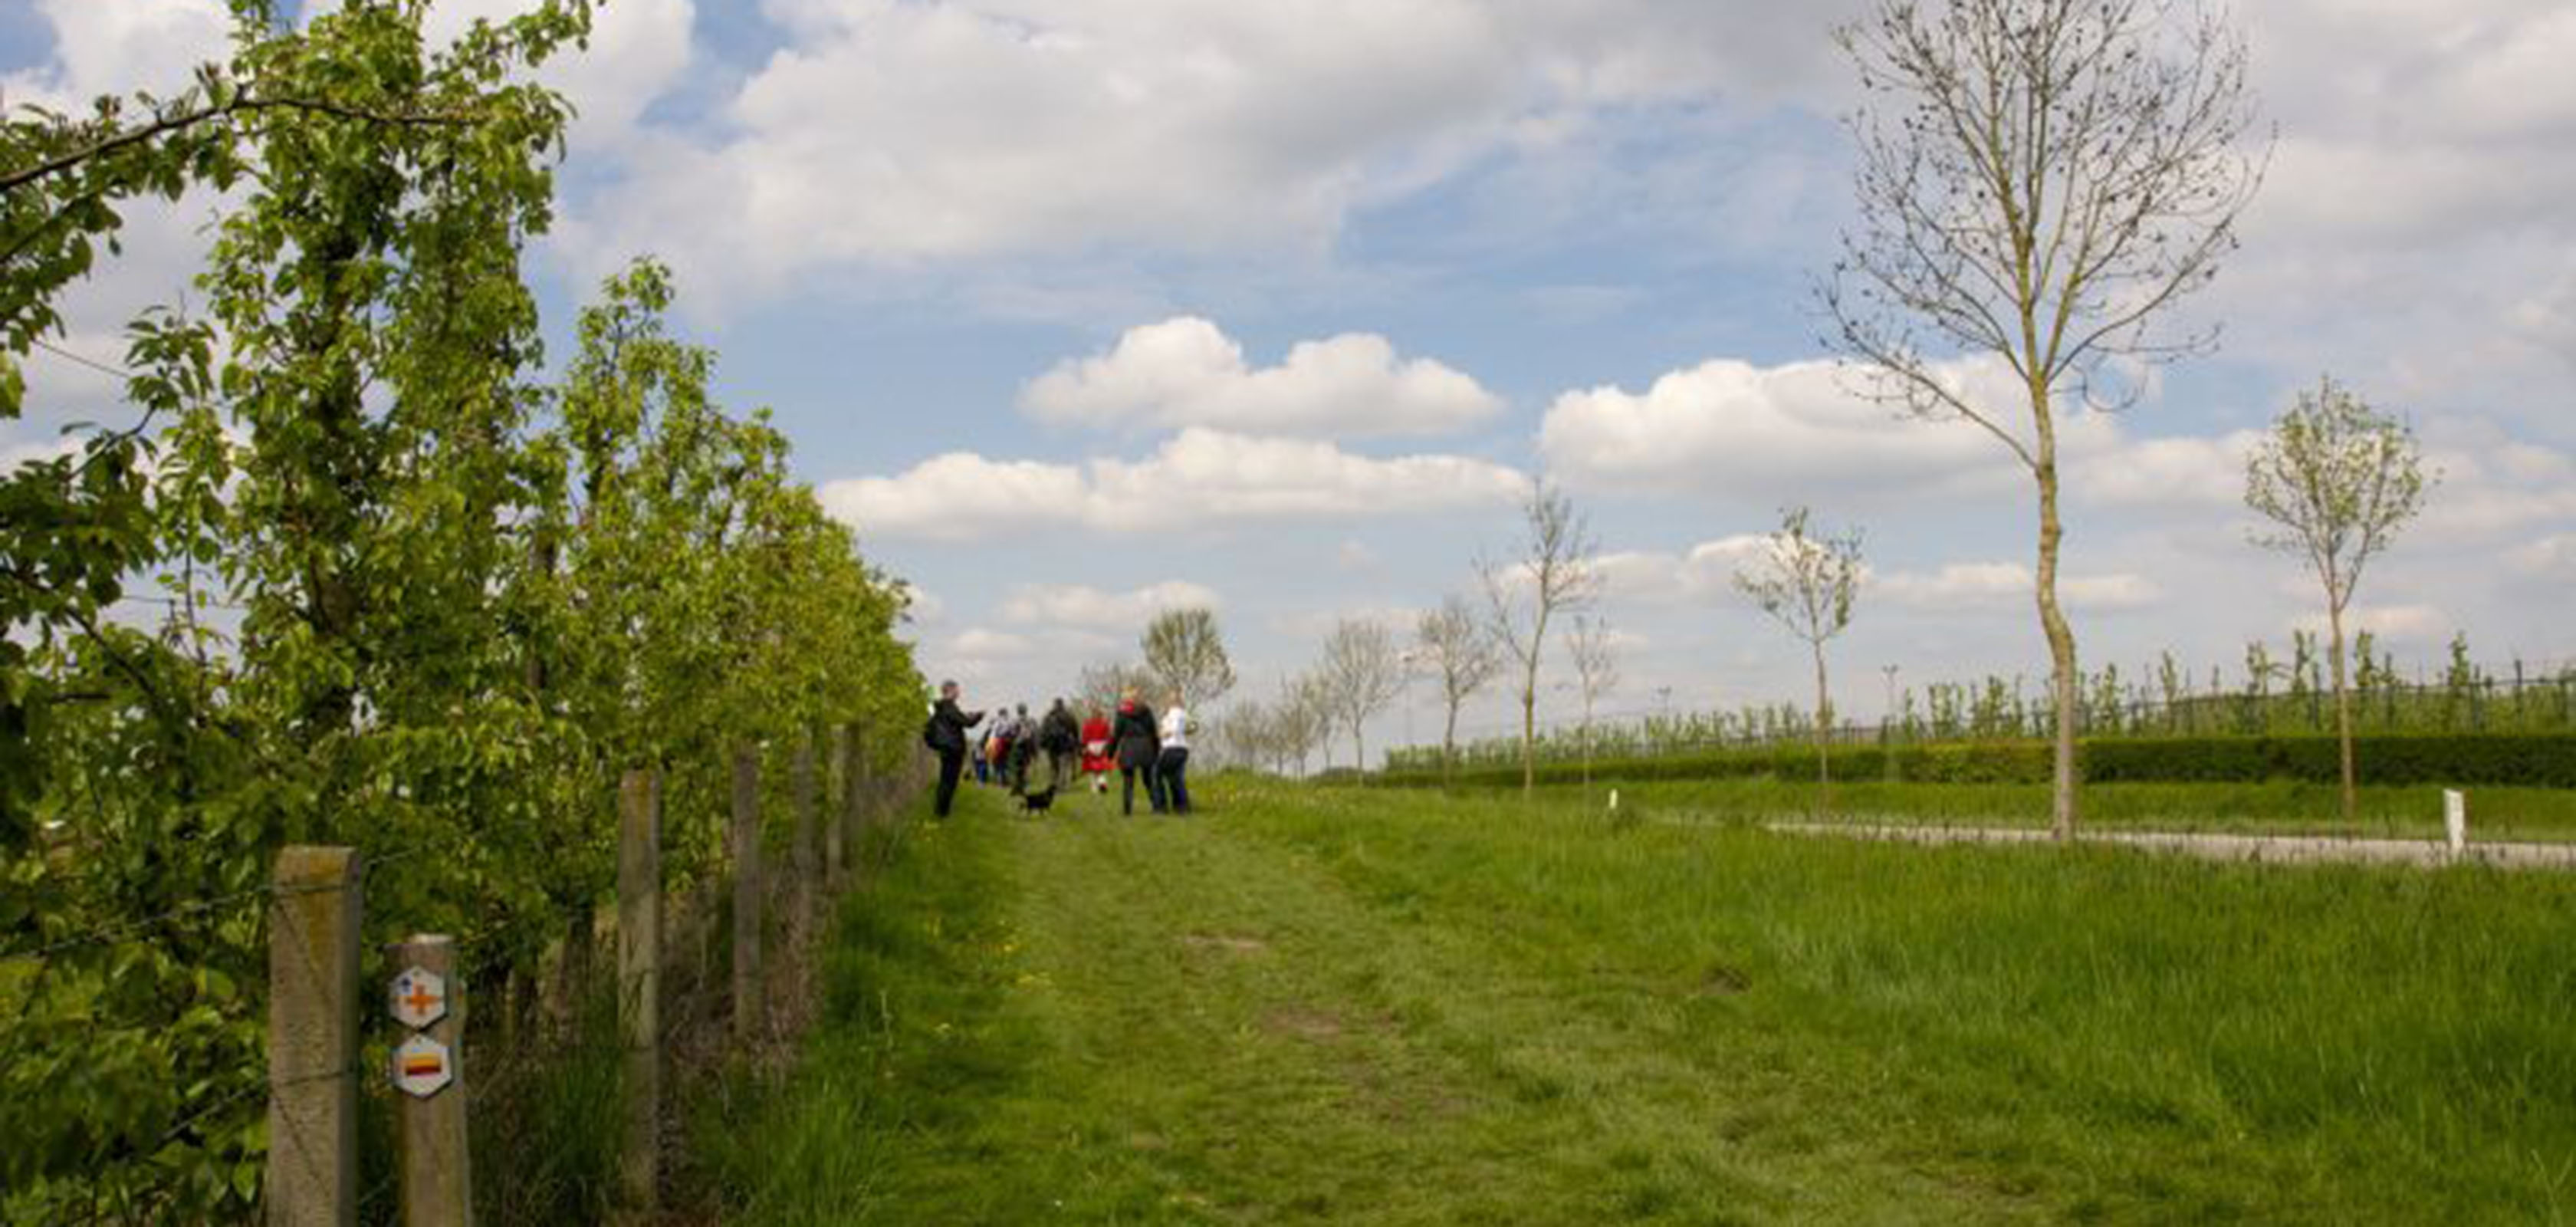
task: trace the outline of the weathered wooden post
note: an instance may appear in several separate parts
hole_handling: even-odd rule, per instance
[[[795,939],[800,948],[813,929],[818,893],[815,879],[819,858],[815,850],[818,802],[817,751],[813,732],[809,729],[799,738],[791,759],[790,780],[793,804],[791,857],[789,871],[792,875]]]
[[[403,1227],[470,1227],[473,1217],[467,1129],[467,1097],[461,1084],[466,1001],[465,986],[457,972],[454,941],[444,935],[422,935],[398,943],[388,952],[395,973],[389,995],[389,1010],[402,1031],[393,1055],[393,1081],[400,1093],[396,1124]]]
[[[357,1216],[357,1024],[360,929],[362,914],[359,856],[353,848],[292,846],[281,851],[274,866],[270,955],[268,1152],[265,1187],[266,1221],[273,1227],[353,1227]]]
[[[836,726],[837,792],[838,804],[835,812],[825,824],[825,861],[827,877],[835,893],[841,888],[847,871],[850,816],[854,808],[858,745],[855,725],[846,723]]]
[[[758,1037],[764,1021],[761,956],[763,914],[758,749],[751,744],[740,744],[734,749],[731,776],[731,837],[734,883],[733,950],[733,1022],[737,1041],[746,1043]]]
[[[662,893],[658,773],[648,770],[630,770],[622,778],[619,868],[619,1017],[625,1050],[626,1120],[621,1183],[624,1205],[635,1221],[649,1221],[658,1207],[658,1182]]]

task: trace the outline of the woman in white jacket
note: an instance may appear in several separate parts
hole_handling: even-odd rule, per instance
[[[1181,694],[1176,691],[1171,694],[1169,705],[1162,714],[1159,732],[1161,747],[1156,769],[1168,811],[1174,815],[1188,814],[1192,809],[1186,785],[1186,771],[1189,754],[1188,738],[1192,723]]]

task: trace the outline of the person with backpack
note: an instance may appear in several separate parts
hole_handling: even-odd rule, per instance
[[[958,702],[960,687],[955,680],[942,682],[940,697],[934,705],[923,730],[924,744],[939,756],[939,775],[935,801],[935,815],[944,818],[950,814],[969,744],[967,731],[983,720],[984,712],[964,712]]]
[[[1073,766],[1081,741],[1081,729],[1064,699],[1058,696],[1040,724],[1038,743],[1047,760],[1048,790],[1053,791],[1069,788],[1073,780]]]
[[[1135,787],[1139,772],[1144,775],[1151,810],[1158,814],[1165,810],[1165,799],[1156,767],[1161,747],[1155,714],[1140,699],[1133,687],[1123,691],[1113,726],[1112,738],[1122,779],[1122,814],[1132,816]]]

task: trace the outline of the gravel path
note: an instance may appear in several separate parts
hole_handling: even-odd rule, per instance
[[[2216,860],[2280,863],[2371,863],[2431,867],[2473,863],[2507,869],[2576,870],[2576,844],[2516,843],[2471,843],[2458,853],[2439,841],[2183,833],[2099,831],[2078,834],[2078,841],[2176,853]],[[2051,839],[2047,831],[2028,828],[1943,827],[1777,822],[1766,827],[1781,833],[1929,843],[2046,843]]]

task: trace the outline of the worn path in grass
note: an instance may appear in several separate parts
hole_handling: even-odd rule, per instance
[[[2576,885],[2562,875],[2215,865],[2084,848],[1892,846],[1719,827],[1614,826],[1569,810],[1215,782],[1204,819],[1117,819],[1091,797],[1040,823],[1008,816],[983,792],[951,823],[917,827],[882,881],[847,903],[828,963],[826,1020],[791,1078],[712,1106],[697,1132],[730,1221],[757,1223],[1337,1223],[2566,1222],[2576,1201]]]
[[[2146,851],[2187,855],[2209,860],[2301,864],[2352,863],[2434,868],[2470,863],[2505,869],[2576,871],[2576,843],[2474,843],[2458,849],[2435,841],[2140,831],[2080,831],[2075,838],[2082,842]],[[1914,843],[2041,843],[2054,839],[2050,831],[2016,827],[1941,826],[1927,827],[1853,821],[1849,822],[1772,822],[1764,824],[1769,831],[1806,836],[1855,838]]]
[[[1994,1221],[2018,1218],[2011,1196],[1944,1178],[1834,1136],[1835,1121],[1794,1119],[1797,1101],[1829,1088],[1789,1095],[1769,1041],[1733,1050],[1674,1043],[1694,1013],[1724,1009],[1730,981],[1660,985],[1613,967],[1569,981],[1539,972],[1490,939],[1494,915],[1432,915],[1406,898],[1359,892],[1292,847],[1227,831],[1226,818],[1121,820],[1090,798],[1074,798],[1073,817],[1026,823],[976,793],[956,820],[918,835],[854,940],[875,952],[834,974],[876,999],[837,1002],[809,1067],[736,1158],[749,1221],[787,1223],[1247,1222],[1438,1223]]]

